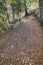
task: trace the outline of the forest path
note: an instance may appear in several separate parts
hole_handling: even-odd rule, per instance
[[[9,41],[6,45],[2,52],[4,54],[10,57],[11,57],[15,58],[15,57],[19,58],[17,63],[16,61],[15,64],[16,65],[22,65],[21,63],[25,63],[23,65],[39,65],[43,65],[43,41],[40,27],[38,26],[37,22],[34,21],[36,21],[33,16],[29,16],[24,18],[25,24],[24,24],[20,26],[17,27],[19,28],[17,28],[13,31],[11,36],[11,40],[9,40]],[[20,58],[21,60],[22,61],[19,60]],[[22,58],[21,59],[21,57],[22,57]],[[17,60],[18,59],[16,59],[16,60]]]

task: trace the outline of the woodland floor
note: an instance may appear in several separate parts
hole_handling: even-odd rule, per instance
[[[2,58],[0,59],[0,62],[1,60],[0,64],[1,65],[1,64],[6,65],[4,64],[9,65],[43,65],[43,38],[42,33],[40,27],[37,23],[34,17],[33,16],[29,16],[24,18],[25,22],[25,23],[20,26],[19,26],[14,30],[11,32],[10,31],[11,39],[10,38],[9,42],[7,42],[7,43],[1,53],[0,53]],[[2,61],[1,59],[5,59],[3,60]],[[9,58],[9,59],[8,60],[8,58]]]

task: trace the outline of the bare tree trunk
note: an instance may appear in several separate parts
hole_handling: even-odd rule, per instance
[[[28,15],[26,3],[26,0],[24,0],[24,5],[25,3],[24,7],[25,5],[25,16],[27,16]]]
[[[43,27],[43,0],[39,0],[39,4],[40,12],[40,22]]]
[[[8,23],[11,23],[9,21],[9,17],[7,9],[7,0],[4,0],[6,9],[5,12],[6,17],[7,16]]]

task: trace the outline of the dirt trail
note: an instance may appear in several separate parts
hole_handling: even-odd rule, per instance
[[[26,23],[22,25],[15,29],[15,30],[12,32],[11,40],[9,40],[9,42],[6,44],[5,48],[3,50],[2,53],[10,57],[12,57],[16,55],[19,58],[18,60],[18,62],[15,62],[15,65],[22,65],[21,63],[24,63],[23,65],[43,65],[43,39],[41,38],[42,36],[40,28],[37,23],[35,22],[34,17],[30,16],[30,17],[27,17],[25,18]],[[19,61],[19,60],[22,57],[23,59],[21,59],[21,61]],[[24,59],[24,60],[23,60]],[[22,62],[23,61],[23,62]]]

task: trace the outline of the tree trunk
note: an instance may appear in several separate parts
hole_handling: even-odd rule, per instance
[[[27,16],[28,15],[26,3],[26,0],[24,0],[24,5],[25,3],[24,7],[25,5],[25,16]]]
[[[40,12],[40,22],[43,27],[43,0],[39,0],[39,4]]]

